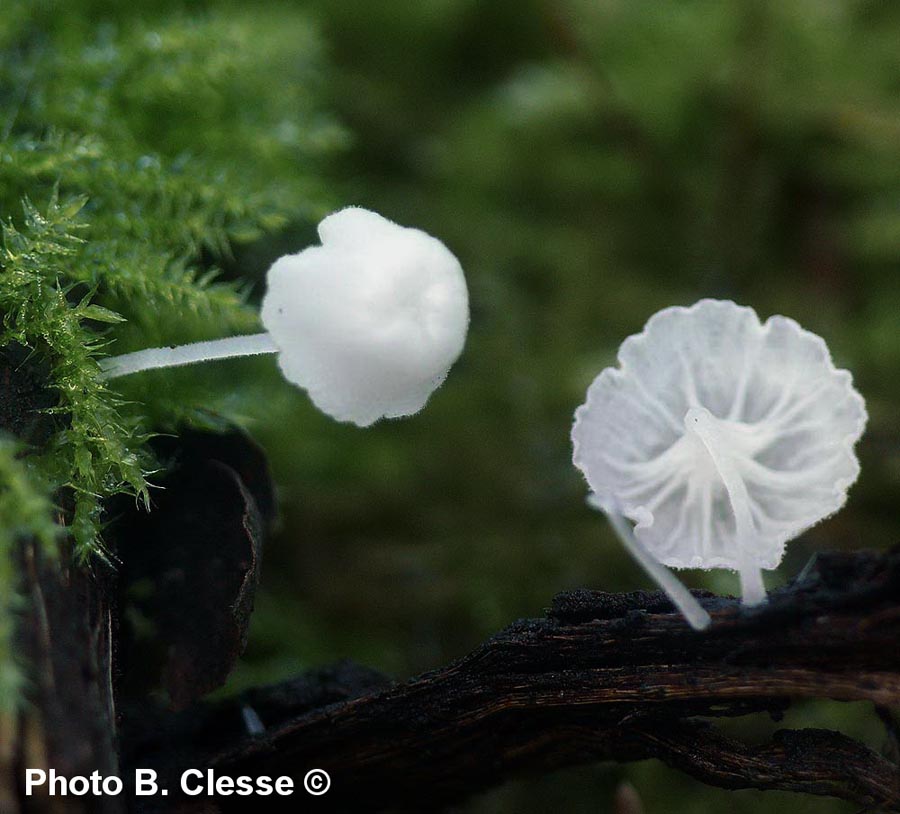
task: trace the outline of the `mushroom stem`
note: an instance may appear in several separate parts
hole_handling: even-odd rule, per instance
[[[757,533],[750,510],[750,497],[744,480],[724,448],[726,446],[716,425],[716,420],[706,408],[695,407],[688,410],[684,419],[686,430],[696,435],[707,450],[724,484],[735,519],[740,561],[739,572],[743,604],[750,606],[765,603],[766,593],[761,570],[753,561],[752,552]]]
[[[268,333],[258,333],[184,345],[152,348],[105,359],[101,361],[101,379],[112,379],[147,370],[180,366],[218,359],[273,353],[280,351]]]
[[[759,567],[752,563],[742,562],[739,571],[740,584],[742,599],[742,603],[747,606],[753,606],[763,604],[767,601],[767,596],[765,587],[762,576],[762,571]]]
[[[630,524],[623,515],[615,511],[607,511],[606,513],[612,527],[622,543],[632,556],[668,597],[692,628],[699,631],[708,628],[711,623],[711,619],[708,613],[680,580],[664,565],[657,560],[652,554],[637,538]]]

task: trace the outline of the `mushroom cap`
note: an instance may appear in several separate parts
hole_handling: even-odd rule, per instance
[[[286,378],[306,390],[318,408],[338,420],[368,426],[383,417],[393,418],[417,413],[444,379],[464,346],[469,320],[468,293],[460,263],[442,242],[419,230],[402,227],[373,212],[351,206],[327,216],[317,227],[322,244],[278,259],[270,269],[260,318],[279,350],[278,363]]]
[[[774,569],[781,560],[786,542],[840,508],[860,469],[853,447],[863,433],[867,418],[864,400],[854,388],[850,372],[835,368],[824,340],[785,316],[772,316],[763,325],[754,310],[728,301],[706,300],[689,307],[670,307],[652,316],[641,333],[625,340],[618,353],[619,368],[605,368],[589,387],[586,403],[577,410],[572,434],[575,465],[582,471],[593,494],[592,501],[607,511],[617,511],[636,522],[635,533],[660,562],[675,568],[737,568],[748,560],[761,568]],[[752,525],[752,548],[741,557],[738,514]],[[722,471],[731,484],[741,488],[728,490]]]

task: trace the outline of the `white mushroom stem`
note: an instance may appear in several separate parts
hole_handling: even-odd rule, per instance
[[[101,379],[112,379],[148,370],[188,365],[212,360],[273,353],[280,351],[267,332],[176,346],[152,348],[101,360]]]
[[[618,512],[606,510],[606,513],[611,525],[622,543],[638,563],[664,592],[694,630],[704,630],[712,623],[708,613],[686,587],[666,566],[659,562],[637,538],[629,521]]]
[[[757,532],[751,515],[750,498],[744,481],[726,451],[726,444],[711,413],[704,408],[695,407],[688,410],[684,419],[685,429],[699,438],[709,454],[724,484],[735,517],[737,541],[740,553],[739,573],[743,604],[750,606],[766,602],[766,593],[761,570],[753,560],[753,549],[757,539]]]

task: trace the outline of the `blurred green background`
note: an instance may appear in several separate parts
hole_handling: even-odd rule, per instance
[[[466,351],[425,410],[414,418],[361,430],[332,422],[280,378],[270,360],[237,361],[122,386],[138,403],[162,382],[188,402],[237,416],[268,451],[281,500],[281,523],[266,552],[262,588],[247,650],[226,693],[346,656],[401,677],[448,662],[517,617],[540,615],[556,592],[577,587],[627,591],[650,584],[586,504],[584,484],[572,466],[568,437],[572,416],[593,376],[614,361],[618,344],[661,308],[715,295],[755,307],[762,317],[782,312],[827,339],[838,365],[852,370],[872,416],[859,450],[863,472],[844,511],[792,543],[771,587],[796,573],[816,550],[890,546],[898,541],[900,464],[900,5],[856,0],[687,0],[662,4],[637,0],[473,0],[145,3],[62,2],[81,40],[185,28],[214,54],[219,25],[261,61],[277,56],[276,68],[246,78],[248,95],[272,94],[282,108],[264,111],[286,134],[307,133],[304,147],[270,165],[241,130],[236,148],[228,136],[242,109],[217,102],[231,92],[200,78],[170,104],[177,113],[143,109],[140,136],[161,153],[218,151],[269,188],[304,182],[291,200],[305,202],[292,219],[263,224],[263,234],[234,235],[228,251],[203,246],[199,262],[222,266],[226,278],[251,284],[251,301],[258,301],[266,268],[275,257],[314,242],[317,217],[340,205],[359,204],[439,236],[461,260],[471,288],[472,324]],[[787,794],[715,791],[656,764],[586,767],[508,784],[465,806],[468,812],[609,811],[615,786],[624,778],[636,785],[649,814],[733,812],[853,812],[853,806]],[[785,723],[840,728],[880,749],[884,738],[868,706],[799,704]],[[118,334],[122,349],[185,339],[191,330],[173,319]],[[731,593],[737,581],[727,573],[689,573],[689,584]],[[742,737],[763,737],[772,723],[751,717],[740,724]],[[125,113],[136,121],[143,99],[136,93]],[[167,56],[159,76],[179,63],[178,49]]]
[[[796,573],[817,548],[883,547],[897,542],[900,436],[900,8],[866,2],[634,2],[630,0],[428,0],[414,3],[319,2],[311,5],[331,58],[328,102],[350,132],[351,146],[336,160],[341,203],[359,203],[440,236],[462,260],[470,285],[474,316],[467,348],[444,386],[416,418],[361,431],[329,422],[292,391],[280,393],[278,420],[259,419],[252,430],[269,450],[282,498],[283,526],[268,555],[263,593],[239,683],[348,655],[402,676],[446,662],[518,616],[539,614],[556,591],[581,586],[624,591],[649,584],[584,502],[585,487],[570,463],[568,426],[591,378],[612,361],[619,343],[659,308],[712,295],[755,306],[762,317],[783,312],[827,338],[838,364],[852,370],[869,404],[871,423],[860,449],[863,473],[844,511],[794,542],[771,586]],[[851,811],[853,806],[784,795],[714,791],[656,765],[573,770],[503,788],[470,807],[477,812],[606,811],[619,778],[632,780],[650,812]],[[800,707],[788,723],[843,727],[882,745],[869,708],[832,704]],[[691,583],[727,592],[737,589],[732,574],[691,574]],[[745,735],[766,725],[753,720]]]

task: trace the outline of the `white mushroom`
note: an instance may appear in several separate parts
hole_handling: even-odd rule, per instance
[[[752,605],[766,600],[761,569],[775,569],[781,560],[786,542],[839,509],[860,470],[854,449],[867,420],[864,402],[847,371],[835,369],[825,342],[787,317],[773,316],[763,325],[753,310],[727,301],[703,300],[688,308],[667,308],[652,317],[641,334],[627,338],[619,350],[619,368],[605,368],[589,388],[586,403],[577,410],[572,434],[575,465],[583,472],[594,496],[591,501],[608,514],[622,540],[697,629],[707,626],[710,617],[665,566],[677,568],[729,568],[739,571],[744,603]]]
[[[419,230],[401,227],[375,213],[359,208],[347,208],[324,219],[318,229],[323,244],[277,260],[268,273],[268,290],[262,305],[262,321],[281,351],[278,362],[286,378],[307,390],[317,406],[329,415],[365,426],[382,417],[397,417],[417,413],[444,379],[463,347],[469,319],[467,289],[460,264],[443,243]]]
[[[278,259],[269,270],[261,317],[267,332],[170,348],[154,348],[104,360],[104,377],[113,378],[145,370],[244,355],[277,353],[280,368],[289,381],[307,390],[315,405],[336,419],[366,427],[383,417],[400,417],[418,412],[441,383],[463,348],[469,321],[468,294],[462,270],[455,256],[438,240],[417,229],[402,227],[369,210],[350,206],[327,217],[318,226],[322,244]]]

